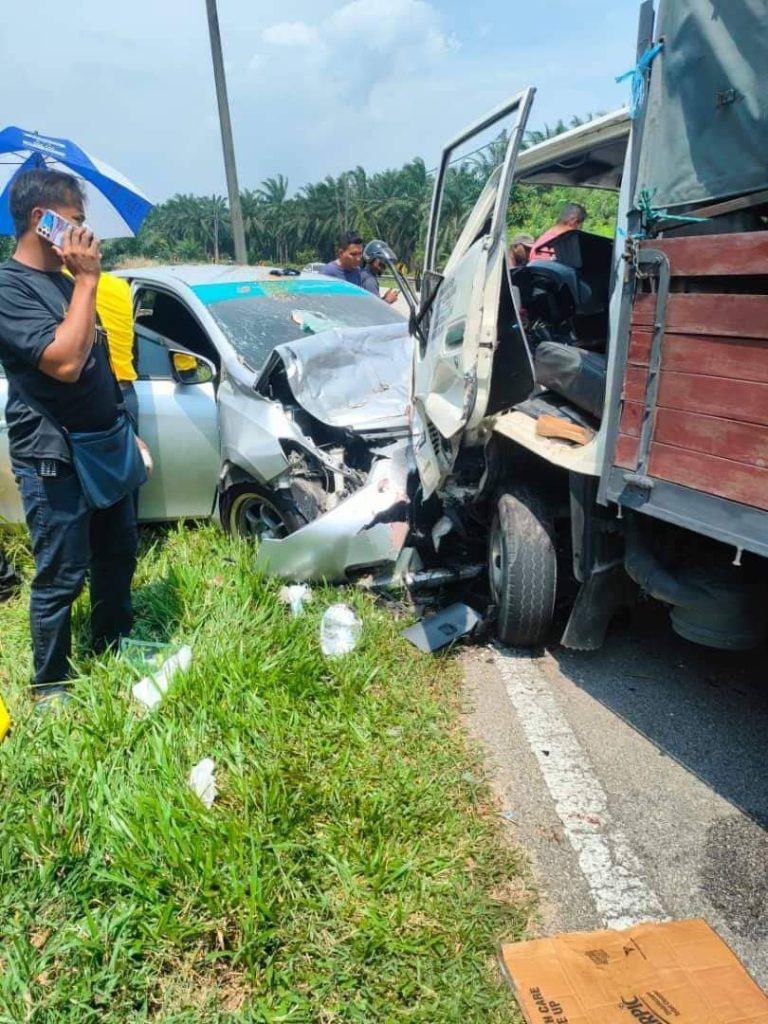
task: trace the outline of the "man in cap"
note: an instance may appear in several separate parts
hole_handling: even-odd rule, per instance
[[[510,269],[525,266],[529,261],[530,252],[535,243],[533,236],[526,233],[518,233],[510,240],[509,255],[509,263]]]

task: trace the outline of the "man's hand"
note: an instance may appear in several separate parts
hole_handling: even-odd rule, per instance
[[[384,301],[390,304],[395,303],[399,297],[399,291],[396,289],[388,289],[382,297]]]
[[[74,227],[67,230],[64,235],[61,247],[53,246],[54,250],[76,280],[90,278],[98,280],[101,272],[101,254],[98,240],[90,230],[84,227]]]
[[[154,468],[153,460],[149,449],[145,442],[140,437],[136,436],[136,442],[141,454],[148,476],[151,476]]]
[[[94,341],[96,316],[95,305],[96,295],[101,269],[101,257],[98,241],[90,230],[82,227],[72,227],[66,231],[60,247],[54,246],[54,250],[74,278],[74,288],[71,300],[63,320],[56,330],[53,340],[43,352],[37,367],[45,374],[64,383],[74,383],[78,381],[90,355]]]

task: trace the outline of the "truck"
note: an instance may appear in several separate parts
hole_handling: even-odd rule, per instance
[[[559,582],[572,581],[562,644],[584,650],[599,648],[613,615],[643,592],[669,607],[672,627],[686,639],[715,648],[748,649],[764,640],[768,618],[768,120],[766,112],[768,8],[764,0],[663,0],[642,2],[632,81],[633,107],[601,117],[526,151],[521,148],[535,90],[523,90],[446,144],[436,173],[421,289],[410,318],[416,344],[411,430],[418,477],[412,512],[422,563],[439,564],[450,542],[484,546],[488,583],[499,638],[506,643],[535,647],[551,634]],[[514,183],[615,189],[619,199],[613,240],[575,229],[558,238],[553,259],[510,268],[507,250],[509,196]],[[491,175],[444,266],[439,261],[440,218],[449,167],[458,153],[502,122],[508,125],[503,158]]]

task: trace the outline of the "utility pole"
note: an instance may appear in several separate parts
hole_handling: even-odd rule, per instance
[[[239,264],[246,264],[248,260],[236,168],[233,137],[226,86],[216,0],[206,0],[209,33],[215,82],[229,201],[235,260]]]

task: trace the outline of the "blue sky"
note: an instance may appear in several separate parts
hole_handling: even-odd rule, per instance
[[[289,0],[218,0],[241,187],[257,187],[260,179],[283,172],[293,188],[359,164],[371,170],[398,165],[419,154],[433,167],[443,141],[503,98],[532,83],[538,91],[531,118],[532,128],[588,111],[611,110],[626,101],[627,87],[614,84],[614,76],[631,65],[640,0]],[[133,0],[129,2],[37,0],[7,5],[0,47],[0,93],[4,98],[1,121],[50,134],[69,136],[126,174],[158,202],[174,192],[225,192],[203,0]],[[49,41],[36,47],[35,37]]]

